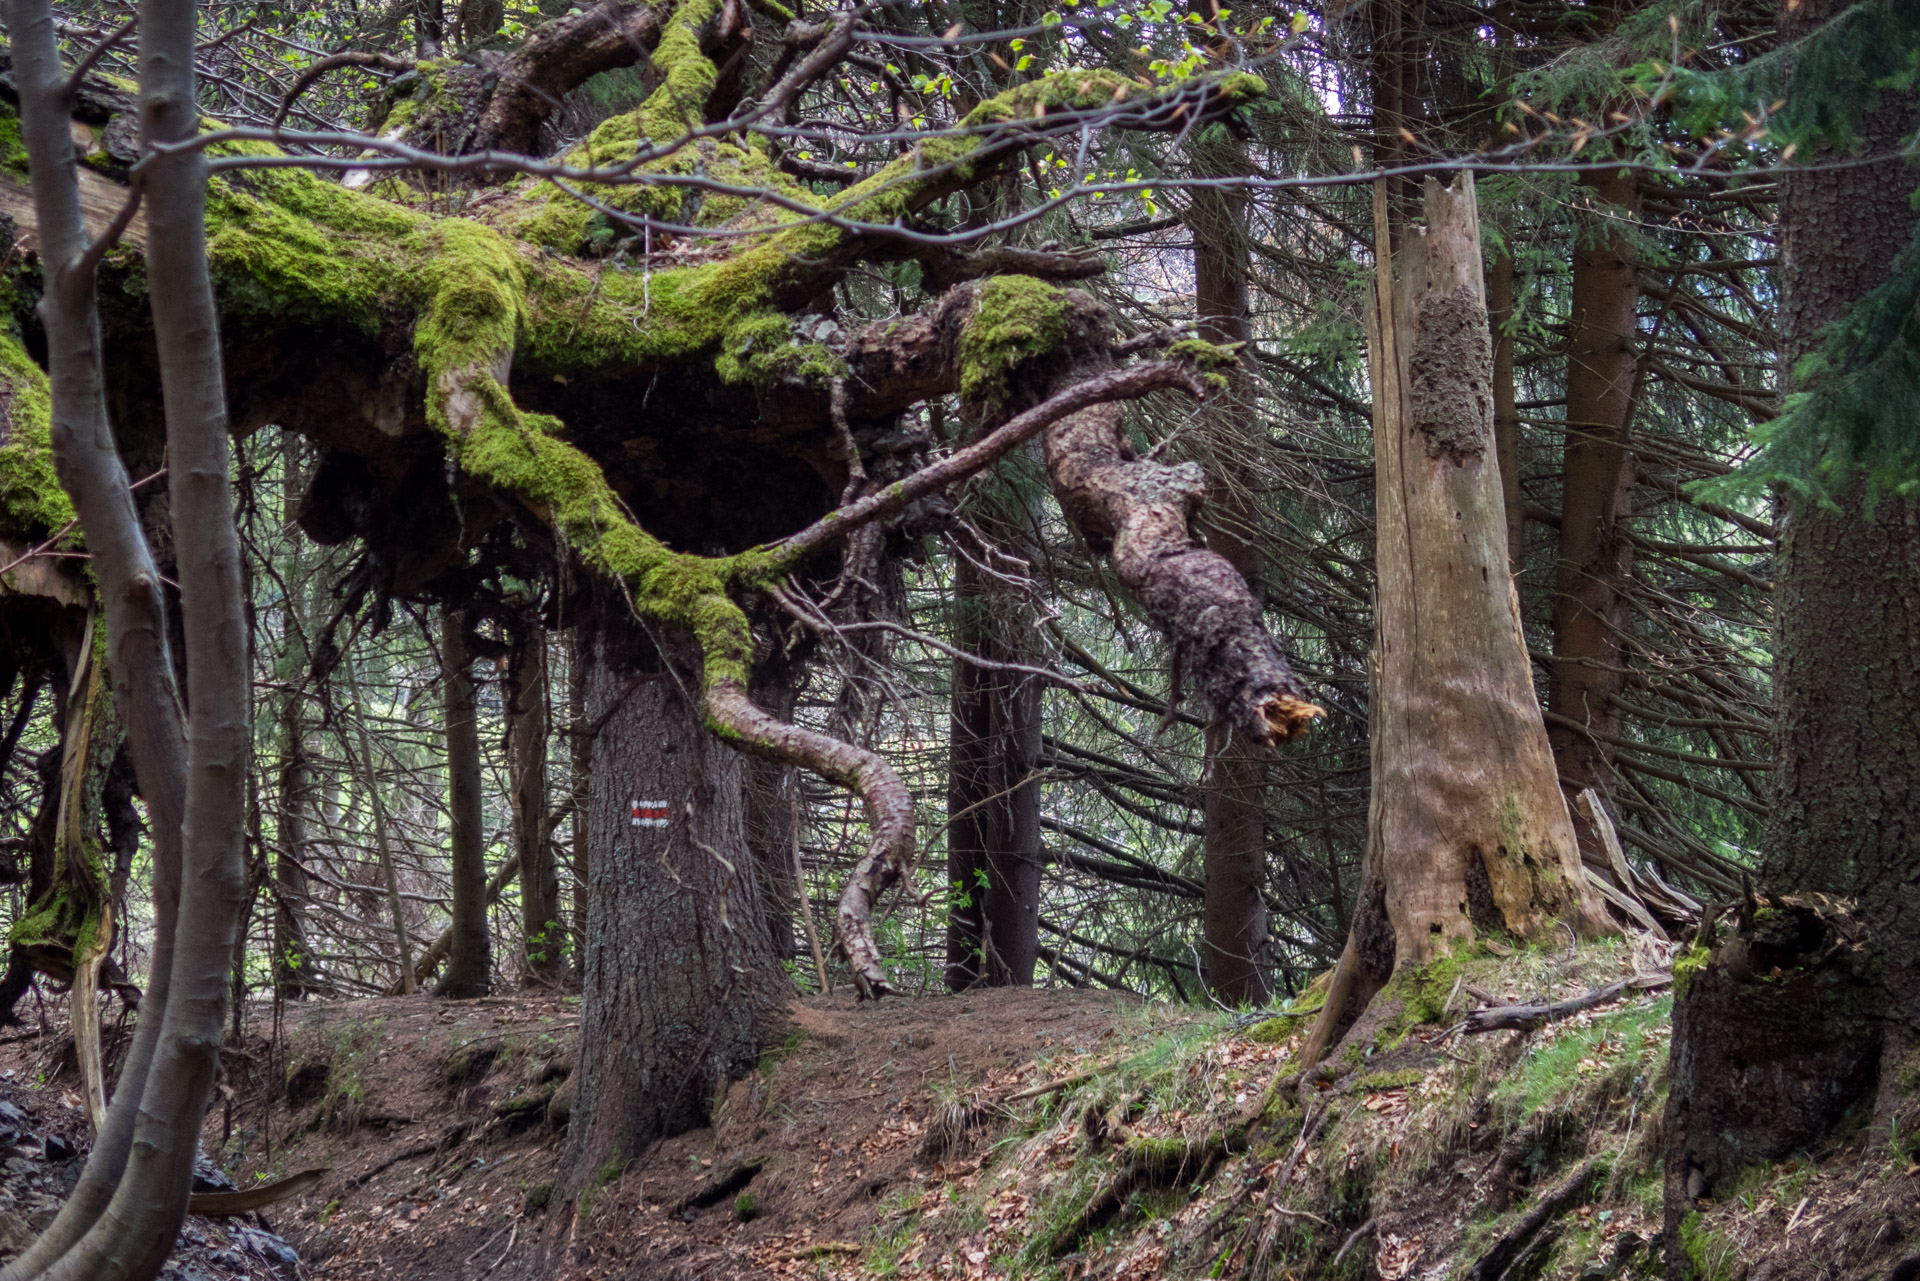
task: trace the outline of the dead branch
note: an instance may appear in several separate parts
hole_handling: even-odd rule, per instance
[[[1476,1011],[1469,1014],[1463,1027],[1467,1034],[1479,1034],[1503,1029],[1530,1031],[1542,1024],[1615,1000],[1629,990],[1657,988],[1672,983],[1671,973],[1659,972],[1636,975],[1574,998],[1550,1004],[1505,1006]]]

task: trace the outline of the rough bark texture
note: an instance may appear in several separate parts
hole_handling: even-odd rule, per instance
[[[719,1084],[751,1067],[777,1030],[790,991],[769,946],[754,865],[746,840],[741,789],[742,757],[703,727],[700,699],[683,687],[684,673],[647,669],[618,643],[601,634],[582,646],[588,669],[588,722],[601,726],[593,745],[594,796],[587,823],[594,868],[585,961],[586,990],[595,997],[583,1004],[579,1095],[573,1110],[559,1191],[571,1198],[618,1169],[625,1157],[657,1138],[700,1124]],[[633,803],[663,802],[666,826],[634,825]]]
[[[456,66],[400,82],[409,96],[398,100],[385,133],[391,137],[451,154],[473,154],[491,151],[543,155],[555,141],[547,124],[561,100],[595,74],[641,62],[658,46],[671,7],[603,0],[591,8],[541,26],[509,56]],[[438,19],[431,23],[433,48],[419,51],[422,59],[439,57]],[[370,181],[371,171],[357,171],[348,182],[356,187]],[[424,42],[430,24],[420,27]]]
[[[466,617],[459,610],[442,611],[441,656],[447,756],[452,910],[447,966],[435,988],[435,995],[452,998],[470,998],[488,995],[491,976],[491,938],[488,926],[488,879],[484,864],[485,842],[481,796],[482,780],[472,662],[465,635]]]
[[[795,866],[794,843],[804,809],[799,772],[792,764],[751,756],[744,761],[743,792],[747,840],[755,863],[770,945],[775,958],[785,961],[800,955],[795,922],[801,889]],[[755,674],[751,693],[756,703],[781,720],[791,720],[798,699],[802,674],[795,664],[782,663],[777,652]]]
[[[1214,722],[1206,731],[1203,798],[1205,899],[1203,913],[1205,979],[1218,999],[1234,1004],[1263,1003],[1271,991],[1264,963],[1269,921],[1262,889],[1265,854],[1264,789],[1267,765],[1261,748],[1225,722]],[[1247,583],[1257,603],[1260,598],[1260,447],[1264,437],[1246,375],[1238,370],[1227,372],[1228,386],[1202,409],[1207,445],[1204,456],[1217,491],[1207,510],[1207,542]],[[1244,194],[1223,189],[1198,189],[1186,217],[1194,237],[1195,309],[1200,338],[1220,345],[1250,341]],[[1196,144],[1196,160],[1202,174],[1231,175],[1248,171],[1245,156],[1224,130],[1212,130]]]
[[[1372,796],[1362,886],[1341,977],[1363,1003],[1399,969],[1423,965],[1492,928],[1522,939],[1542,938],[1562,920],[1584,935],[1611,928],[1586,888],[1568,809],[1559,788],[1537,699],[1511,580],[1500,479],[1492,450],[1491,357],[1472,176],[1463,174],[1450,189],[1427,183],[1425,228],[1408,228],[1397,272],[1382,264],[1380,294],[1395,275],[1386,305],[1369,307],[1369,355],[1375,399],[1378,600],[1372,721]]]
[[[1754,1164],[1772,1161],[1816,1143],[1873,1091],[1883,1043],[1868,931],[1843,902],[1816,895],[1772,900],[1742,913],[1730,941],[1710,956],[1699,950],[1677,963],[1671,1089],[1666,1117],[1665,1198],[1670,1240],[1677,1241],[1679,1224],[1698,1198],[1724,1193],[1726,1184]],[[1685,1254],[1676,1248],[1669,1253],[1677,1263]]]
[[[1041,748],[1041,686],[1032,678],[955,659],[952,675],[947,813],[949,904],[947,984],[955,992],[978,986],[1026,986],[1032,983],[1039,954],[1038,901],[1044,856],[1040,827],[1040,787],[1033,778]],[[1021,661],[1020,651],[1011,643],[1032,626],[1000,581],[962,557],[955,566],[955,646],[991,662]]]
[[[530,984],[556,982],[564,971],[564,928],[560,919],[558,872],[547,823],[546,763],[548,730],[545,635],[533,627],[516,630],[508,662],[504,691],[507,717],[513,839],[520,863],[522,924],[525,952],[524,980]]]
[[[1592,785],[1606,792],[1611,778],[1604,743],[1574,725],[1586,727],[1593,735],[1619,737],[1619,714],[1613,702],[1625,678],[1620,633],[1626,622],[1623,586],[1632,571],[1632,546],[1627,532],[1635,470],[1628,444],[1637,361],[1637,274],[1626,235],[1609,227],[1608,219],[1633,217],[1640,206],[1633,172],[1608,169],[1584,183],[1589,222],[1576,242],[1572,271],[1567,381],[1567,430],[1563,458],[1563,488],[1553,616],[1554,648],[1548,699],[1549,710],[1564,719],[1550,730],[1557,767],[1569,797]]]
[[[584,975],[584,943],[589,915],[591,858],[587,830],[592,784],[591,768],[593,735],[586,715],[587,673],[581,642],[583,629],[577,626],[568,632],[568,701],[569,817],[571,870],[573,878],[571,925],[575,942],[574,967],[576,980]]]
[[[1795,500],[1787,506],[1774,595],[1777,624],[1773,677],[1778,705],[1774,806],[1763,853],[1762,882],[1772,890],[1819,891],[1852,900],[1852,918],[1828,906],[1828,916],[1859,923],[1874,956],[1869,990],[1851,954],[1859,945],[1851,925],[1834,931],[1854,940],[1841,956],[1803,940],[1783,980],[1762,981],[1771,966],[1729,967],[1730,943],[1707,972],[1725,977],[1681,992],[1675,1011],[1675,1085],[1668,1113],[1676,1147],[1709,1193],[1718,1174],[1794,1151],[1828,1130],[1847,1103],[1875,1091],[1872,1143],[1882,1142],[1896,1118],[1904,1132],[1916,1121],[1900,1082],[1911,1080],[1920,1029],[1920,895],[1915,892],[1916,843],[1920,837],[1920,570],[1920,509],[1909,500],[1885,496],[1869,516],[1857,490],[1842,488],[1838,511]],[[1881,282],[1916,230],[1912,170],[1895,155],[1914,115],[1914,95],[1889,93],[1863,123],[1866,155],[1893,157],[1874,164],[1788,171],[1780,213],[1783,361],[1788,368],[1816,345],[1821,330]],[[1678,1073],[1681,1063],[1714,1062],[1729,1042],[1761,1064],[1784,1060],[1776,1071]],[[1804,35],[1847,6],[1818,0],[1788,14],[1787,35]],[[1697,1190],[1675,1169],[1666,1187],[1669,1223],[1684,1217]],[[1789,1039],[1773,1049],[1750,1043],[1748,1027],[1777,1028]],[[1815,167],[1833,154],[1808,147],[1802,159]],[[1811,1091],[1823,1075],[1834,1095],[1823,1099]]]
[[[1259,604],[1227,559],[1198,545],[1192,525],[1208,492],[1204,470],[1192,462],[1171,466],[1137,457],[1123,427],[1124,408],[1117,403],[1101,403],[1063,417],[1047,426],[1043,436],[1049,479],[1064,511],[1096,552],[1109,554],[1120,580],[1184,658],[1184,670],[1221,716],[1252,741],[1269,746],[1301,736],[1321,714],[1263,626]],[[1111,322],[1105,311],[1082,293],[1064,292],[1063,346],[1072,358],[1053,371],[1052,387],[1086,379],[1111,365]]]

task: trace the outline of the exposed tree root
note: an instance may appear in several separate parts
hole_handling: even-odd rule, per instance
[[[1561,1184],[1541,1197],[1538,1203],[1508,1232],[1497,1241],[1466,1272],[1467,1281],[1497,1281],[1507,1274],[1546,1225],[1571,1208],[1588,1190],[1593,1178],[1605,1168],[1601,1159],[1593,1158],[1584,1162]]]
[[[1203,1179],[1221,1160],[1246,1146],[1246,1127],[1236,1127],[1232,1130],[1215,1132],[1196,1140],[1133,1139],[1123,1150],[1120,1167],[1102,1183],[1082,1210],[1059,1227],[1047,1242],[1045,1253],[1054,1258],[1073,1249],[1087,1234],[1102,1227],[1122,1212],[1128,1199],[1137,1191]]]

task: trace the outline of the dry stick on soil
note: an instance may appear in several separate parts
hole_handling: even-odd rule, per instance
[[[1469,1036],[1499,1030],[1530,1031],[1542,1024],[1609,1002],[1634,989],[1650,989],[1668,985],[1673,979],[1669,972],[1636,975],[1574,998],[1550,1004],[1493,1007],[1470,1013],[1462,1026]]]
[[[1514,1228],[1500,1238],[1466,1273],[1466,1281],[1498,1281],[1531,1240],[1544,1226],[1574,1205],[1584,1193],[1603,1163],[1601,1158],[1591,1158],[1583,1163],[1558,1187],[1544,1195]]]
[[[86,1232],[105,1209],[126,1168],[140,1099],[156,1050],[170,995],[175,927],[179,905],[186,746],[157,568],[147,544],[106,414],[93,271],[72,151],[70,113],[73,86],[59,56],[51,13],[41,0],[11,0],[6,12],[46,286],[40,313],[45,324],[52,391],[51,442],[61,482],[72,497],[87,541],[108,630],[109,666],[142,796],[146,798],[153,841],[154,951],[140,1020],[103,1127],[81,1177],[53,1224],[1,1273],[11,1281],[38,1275]]]
[[[1370,1218],[1352,1232],[1345,1240],[1328,1265],[1328,1272],[1336,1271],[1344,1258],[1365,1236],[1375,1231],[1377,1220]]]

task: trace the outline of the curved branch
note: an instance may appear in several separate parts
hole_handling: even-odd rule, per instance
[[[867,1000],[896,991],[887,980],[871,924],[872,910],[882,893],[903,879],[911,868],[915,843],[915,822],[911,796],[903,781],[875,752],[778,719],[754,703],[738,680],[724,678],[708,682],[703,703],[711,724],[736,749],[782,763],[798,765],[860,794],[873,836],[872,844],[856,865],[841,894],[837,916],[837,948],[848,963],[859,996]]]
[[[1103,404],[1142,397],[1154,391],[1180,387],[1201,400],[1208,393],[1204,376],[1190,363],[1176,359],[1164,359],[1102,372],[1076,383],[1009,420],[981,438],[881,491],[828,513],[818,521],[771,547],[789,565],[876,519],[896,514],[913,502],[986,467],[1064,418]]]
[[[405,72],[416,66],[412,60],[379,53],[350,51],[334,54],[319,60],[303,70],[286,93],[273,118],[270,128],[277,131],[300,96],[327,72],[343,67],[370,67],[396,72]]]

